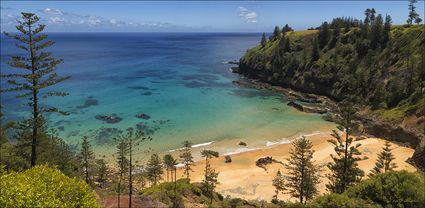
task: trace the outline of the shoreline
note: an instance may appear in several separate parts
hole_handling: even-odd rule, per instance
[[[274,193],[274,189],[272,185],[272,180],[278,170],[281,170],[285,175],[285,169],[280,163],[273,163],[265,166],[266,170],[260,167],[256,166],[255,162],[260,158],[269,156],[278,161],[285,162],[289,155],[289,151],[292,146],[290,143],[276,144],[269,147],[252,150],[234,154],[231,155],[232,163],[225,163],[224,155],[220,155],[220,157],[211,159],[211,164],[219,173],[219,183],[216,190],[225,196],[239,197],[249,200],[257,199],[270,201]],[[367,178],[367,174],[373,167],[377,157],[383,146],[385,140],[377,138],[364,138],[355,142],[363,145],[360,148],[363,157],[367,155],[368,159],[359,162],[359,167],[364,170],[366,175],[363,179]],[[313,160],[318,164],[324,164],[331,161],[330,154],[334,153],[332,145],[326,141],[331,138],[330,134],[323,133],[307,136],[312,141],[314,153]],[[395,160],[398,166],[397,170],[416,171],[416,168],[407,162],[408,158],[413,154],[414,150],[396,143],[391,142],[392,144],[393,153],[398,156]],[[191,181],[196,182],[201,182],[204,176],[203,174],[205,162],[204,160],[197,160],[193,168],[194,172],[191,173]],[[318,187],[321,193],[325,193],[326,189],[324,185],[328,182],[324,176],[328,171],[327,168],[323,168],[321,182]],[[286,194],[281,194],[279,198],[282,200],[291,200],[290,196]],[[177,172],[178,178],[181,178],[183,174],[183,169],[178,167]]]

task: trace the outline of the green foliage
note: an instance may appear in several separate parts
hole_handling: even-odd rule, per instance
[[[205,165],[204,176],[205,176],[202,182],[202,189],[205,195],[209,197],[210,201],[210,206],[212,202],[214,195],[214,190],[217,184],[219,184],[218,180],[218,176],[219,172],[216,172],[214,168],[212,168],[210,163],[209,162],[210,159],[214,157],[219,157],[219,153],[215,151],[209,150],[203,150],[201,153],[202,157],[205,157]]]
[[[173,158],[174,157],[170,154],[167,154],[163,156],[163,161],[165,169],[166,167],[167,177],[167,181],[169,181],[169,175],[171,175],[171,181],[173,181],[173,174],[175,170],[175,166],[177,165],[177,160]]]
[[[262,34],[261,42],[260,42],[262,47],[264,47],[267,43],[267,39],[265,33]]]
[[[18,173],[14,172],[0,176],[0,183],[2,188],[0,190],[0,207],[98,207],[94,193],[85,182],[72,178],[66,176],[55,168],[51,168],[45,165],[36,166],[31,169]]]
[[[25,56],[13,56],[8,64],[21,72],[13,74],[0,74],[0,77],[7,80],[8,88],[1,88],[0,93],[16,91],[24,93],[16,96],[18,98],[28,98],[28,105],[31,109],[32,117],[28,123],[32,130],[31,153],[30,161],[32,166],[36,165],[37,155],[37,147],[38,143],[37,138],[39,135],[38,131],[45,125],[45,121],[43,117],[43,113],[48,113],[55,112],[63,114],[68,114],[54,107],[40,107],[40,99],[52,96],[64,96],[68,93],[60,92],[44,92],[45,88],[55,85],[69,78],[70,77],[61,77],[56,74],[55,70],[57,65],[63,62],[63,60],[53,58],[51,53],[42,51],[45,48],[53,45],[54,41],[46,41],[47,35],[41,33],[44,29],[46,25],[36,25],[40,20],[38,16],[33,13],[22,13],[22,18],[16,28],[20,33],[14,34],[4,33],[17,41],[16,46],[24,51]]]
[[[156,185],[162,178],[163,171],[162,166],[162,162],[160,158],[157,154],[152,154],[146,166],[146,170],[148,178],[152,183],[154,185]]]
[[[272,184],[275,188],[275,195],[273,197],[272,201],[273,203],[277,203],[278,201],[278,194],[284,191],[285,189],[285,182],[284,177],[280,171],[281,170],[278,170],[275,177],[274,177],[272,181]]]
[[[420,15],[416,12],[416,8],[415,3],[417,3],[417,0],[409,0],[409,13],[407,23],[412,26],[413,22],[418,24],[423,20],[418,16]]]
[[[304,203],[312,198],[318,194],[317,186],[320,181],[320,167],[314,164],[313,163],[313,155],[314,151],[312,149],[313,146],[310,140],[309,140],[303,136],[301,138],[297,139],[292,142],[292,147],[290,151],[290,157],[285,165],[286,169],[289,171],[285,178],[287,182],[285,184],[289,194],[293,197],[298,198],[300,203]]]
[[[310,204],[306,207],[317,208],[321,207],[332,208],[342,208],[340,207],[349,208],[379,208],[379,206],[375,205],[374,204],[364,200],[356,198],[349,197],[345,195],[339,194],[328,194],[317,198]]]
[[[354,147],[353,143],[355,138],[349,137],[352,131],[355,126],[351,120],[355,110],[353,106],[349,102],[343,107],[342,114],[343,118],[342,125],[338,126],[339,130],[345,132],[345,138],[336,131],[334,129],[331,135],[335,138],[327,141],[333,145],[336,155],[331,154],[332,162],[328,163],[327,167],[332,171],[327,175],[329,182],[326,186],[329,191],[335,193],[343,193],[348,187],[353,185],[359,182],[364,175],[364,171],[359,168],[357,162],[364,158],[360,158],[361,152],[357,149],[362,145],[358,143]]]
[[[37,151],[38,157],[37,164],[47,164],[53,166],[55,166],[65,174],[65,175],[74,177],[77,176],[81,176],[80,171],[80,164],[74,150],[53,131],[47,132],[43,127],[38,133],[38,146]],[[1,163],[6,164],[6,170],[21,171],[30,168],[31,150],[32,134],[30,130],[24,128],[15,132],[14,138],[18,142],[14,144],[7,140],[1,147],[2,152],[1,157]]]
[[[390,171],[392,171],[397,167],[396,163],[392,162],[395,158],[391,151],[392,151],[390,142],[386,141],[384,146],[382,150],[378,155],[378,158],[375,164],[375,167],[372,169],[370,175],[369,173],[369,177],[372,177],[378,174],[383,173]]]
[[[201,197],[202,193],[201,189],[195,184],[191,184],[189,179],[179,179],[175,182],[164,182],[157,185],[154,185],[146,189],[141,192],[144,196],[151,196],[156,199],[166,204],[171,204],[175,201],[180,202],[177,204],[182,204],[183,197],[189,197],[192,193],[196,196]]]
[[[91,184],[92,181],[90,176],[92,176],[94,167],[93,168],[94,164],[93,164],[95,159],[93,151],[91,145],[88,140],[88,137],[84,136],[83,135],[82,140],[79,159],[80,159],[82,167],[85,180],[87,184]]]
[[[363,181],[357,185],[348,189],[345,194],[349,197],[358,198],[374,202],[384,207],[421,207],[425,206],[425,191],[423,185],[425,182],[424,177],[417,173],[410,173],[406,171],[391,171],[383,174],[379,174],[372,178]]]
[[[188,179],[190,178],[190,172],[192,172],[193,171],[191,167],[195,164],[194,163],[193,157],[191,153],[191,148],[192,144],[191,142],[186,140],[182,143],[183,147],[181,151],[179,156],[182,160],[184,167],[183,175]]]
[[[403,26],[392,26],[390,15],[383,16],[376,13],[375,9],[366,9],[366,17],[364,21],[351,18],[336,18],[330,23],[325,22],[316,30],[299,31],[287,33],[283,36],[290,39],[290,51],[284,49],[286,42],[281,38],[277,40],[271,40],[265,44],[248,50],[240,60],[240,72],[248,77],[280,86],[290,87],[296,90],[328,96],[337,101],[344,100],[348,94],[357,97],[360,105],[371,106],[373,110],[389,111],[402,106],[414,106],[416,110],[421,105],[415,105],[425,97],[423,90],[425,83],[425,77],[422,54],[425,49],[425,33],[421,25]],[[406,111],[400,111],[399,119],[405,115]]]

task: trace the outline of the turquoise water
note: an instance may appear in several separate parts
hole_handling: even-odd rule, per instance
[[[195,144],[210,142],[226,144],[228,149],[237,148],[237,141],[246,141],[250,147],[266,146],[267,142],[274,142],[313,132],[329,130],[334,124],[322,120],[320,115],[301,113],[287,106],[287,100],[281,95],[270,92],[241,88],[231,82],[240,78],[237,74],[232,74],[229,70],[230,65],[223,63],[229,60],[237,60],[247,49],[256,45],[261,35],[256,34],[166,33],[142,33],[58,34],[49,35],[56,43],[50,50],[59,58],[66,60],[57,70],[61,75],[71,75],[70,79],[53,88],[53,90],[66,90],[71,94],[64,98],[56,98],[43,101],[43,105],[54,105],[72,113],[68,116],[48,115],[50,125],[58,130],[61,137],[71,144],[77,144],[84,135],[89,135],[99,154],[114,151],[112,138],[127,127],[142,128],[154,139],[149,144],[156,152],[178,148],[183,140],[190,140]],[[1,101],[4,106],[5,120],[20,119],[28,115],[23,100],[14,99],[13,94],[4,94]],[[5,64],[11,55],[19,53],[11,40],[2,36],[1,57],[2,73],[7,73],[11,69]],[[123,120],[112,125],[95,119],[99,115],[116,115]],[[150,119],[146,120],[134,117],[142,113],[149,115]],[[225,148],[212,145],[211,148]],[[1,87],[5,86],[4,79]]]

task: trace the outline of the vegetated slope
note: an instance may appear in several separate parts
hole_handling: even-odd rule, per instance
[[[314,30],[300,31],[291,31],[273,35],[267,43],[248,50],[244,56],[240,58],[239,72],[247,77],[275,85],[292,88],[299,91],[329,96],[333,100],[340,101],[348,97],[355,98],[356,102],[362,108],[361,115],[388,124],[392,130],[387,130],[385,134],[376,136],[397,135],[394,131],[401,128],[417,135],[414,142],[408,141],[416,147],[420,146],[425,148],[424,134],[425,124],[425,59],[424,55],[425,47],[425,25],[399,26],[391,26],[390,19],[383,24],[382,18],[366,25],[361,21],[349,19],[335,18],[331,24],[325,23]],[[383,132],[377,128],[373,132]],[[411,138],[399,141],[405,142]],[[425,163],[419,166],[425,167]]]
[[[345,32],[342,28],[329,29],[329,34],[325,45],[320,46],[320,37],[321,31],[313,30],[294,32],[286,32],[285,35],[271,40],[263,47],[259,46],[248,50],[246,54],[240,59],[240,72],[251,78],[256,78],[269,83],[293,88],[297,90],[328,96],[338,101],[343,99],[348,95],[355,95],[363,105],[370,106],[373,110],[391,109],[395,112],[388,111],[380,113],[384,119],[398,119],[404,116],[402,112],[406,113],[413,108],[424,107],[424,68],[423,51],[425,51],[425,34],[423,25],[405,27],[399,26],[393,27],[389,33],[389,41],[380,43],[372,48],[371,36],[363,34],[362,29],[354,27]],[[286,40],[290,41],[290,49],[285,52],[284,47]],[[313,57],[315,44],[319,52],[317,60]],[[339,30],[338,34],[332,30]],[[400,108],[402,105],[405,109]]]

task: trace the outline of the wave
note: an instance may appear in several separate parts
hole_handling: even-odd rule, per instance
[[[195,148],[203,146],[206,146],[210,145],[216,141],[212,141],[210,142],[202,143],[193,145],[190,147]]]
[[[287,144],[291,143],[291,140],[282,140],[284,141],[273,142],[267,141],[266,143],[266,147],[267,147],[279,144]]]
[[[205,146],[211,145],[211,144],[215,142],[216,141],[212,141],[208,142],[202,143],[192,145],[191,147],[194,148]],[[185,148],[178,148],[176,149],[168,150],[168,152],[173,152],[182,150]]]
[[[223,153],[223,155],[230,155],[239,154],[245,152],[253,151],[261,149],[262,148],[240,148],[227,152]]]

